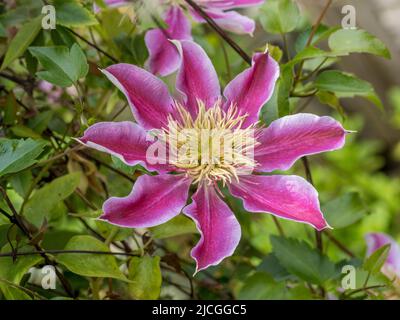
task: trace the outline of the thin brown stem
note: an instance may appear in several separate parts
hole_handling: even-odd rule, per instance
[[[106,255],[112,255],[117,256],[115,255],[126,256],[135,257],[139,256],[138,254],[125,252],[116,252],[102,251],[80,250],[43,250],[40,252],[36,251],[18,252],[14,252],[0,253],[0,257],[26,256],[38,255],[45,254],[50,254],[54,255],[61,254],[85,254]]]
[[[196,3],[192,0],[185,0],[185,2],[193,8],[217,33],[222,38],[240,55],[245,62],[250,65],[252,64],[252,60],[250,56],[231,38],[227,35],[209,15]]]
[[[351,251],[343,244],[331,234],[332,233],[328,231],[324,231],[323,234],[335,245],[342,251],[350,257],[352,258],[355,257],[354,253]]]
[[[99,52],[103,54],[103,55],[107,57],[114,62],[117,63],[119,62],[117,58],[114,57],[110,54],[103,50],[95,44],[91,42],[71,29],[68,29],[68,31],[72,33],[75,36],[80,39],[84,42],[90,46],[94,48]]]
[[[272,214],[272,218],[275,224],[280,235],[280,236],[284,237],[285,235],[284,231],[282,227],[282,226],[277,218],[273,215]]]

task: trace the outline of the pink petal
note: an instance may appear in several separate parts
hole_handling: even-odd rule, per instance
[[[391,246],[388,257],[384,265],[384,271],[389,273],[394,272],[400,278],[400,247],[398,243],[392,238],[390,236],[383,233],[370,233],[366,235],[367,249],[367,256],[369,256],[378,249],[386,244],[390,244]]]
[[[220,96],[220,89],[218,77],[210,59],[202,48],[197,44],[191,41],[184,40],[182,41],[174,41],[180,53],[182,61],[177,76],[176,88],[184,95],[186,106],[190,113],[194,116],[197,114],[198,108],[197,99],[203,101],[207,107],[212,106]]]
[[[149,170],[163,171],[167,169],[167,165],[157,164],[157,159],[151,159],[145,155],[150,145],[154,143],[150,136],[146,132],[143,128],[132,122],[126,121],[124,122],[102,122],[94,124],[85,131],[83,137],[79,139],[79,141],[89,147],[108,153],[117,157],[125,163],[132,166],[140,164],[147,168]]]
[[[149,72],[134,65],[121,63],[109,66],[102,71],[113,84],[117,86],[124,94],[127,98],[136,121],[146,129],[166,127],[168,123],[167,118],[173,111],[173,100],[169,94],[167,86],[159,79]]]
[[[204,9],[205,12],[222,28],[228,31],[238,34],[248,34],[253,35],[255,28],[255,24],[254,20],[249,18],[234,11],[223,11],[219,9]],[[191,11],[192,16],[199,22],[205,23],[205,21],[196,11],[192,10]]]
[[[197,3],[207,7],[222,8],[226,9],[235,8],[241,8],[248,7],[261,4],[266,0],[196,0]]]
[[[149,51],[149,57],[147,64],[150,71],[154,74],[158,74],[162,76],[167,76],[178,69],[180,62],[180,57],[176,47],[167,39],[186,40],[192,40],[191,31],[191,25],[181,9],[177,6],[172,6],[166,13],[165,21],[169,27],[166,30],[156,29],[151,30],[146,33],[145,38],[146,45]]]
[[[339,149],[344,145],[346,132],[339,122],[330,117],[325,116],[321,117],[311,114],[298,114],[284,117],[272,122],[268,128],[262,130],[262,133],[258,140],[261,144],[255,149],[255,159],[260,166],[256,169],[260,171],[286,170],[290,168],[296,160],[304,156]]]
[[[196,272],[197,272],[210,266],[219,264],[225,258],[232,255],[239,242],[241,235],[241,231],[240,226],[234,215],[229,208],[218,196],[213,186],[202,185],[192,197],[193,201],[191,204],[183,209],[184,214],[188,216],[194,220],[201,235],[200,240],[190,253],[197,263]]]
[[[248,114],[244,124],[246,127],[258,121],[260,111],[262,107],[270,98],[273,92],[276,81],[279,76],[279,64],[267,53],[256,53],[253,58],[253,62],[252,66],[241,73],[232,80],[226,87],[224,91],[224,95],[227,99],[226,108],[232,104],[236,104],[241,114]]]
[[[229,186],[231,193],[236,197],[243,199],[243,204],[246,210],[253,212],[267,212],[282,218],[310,224],[316,229],[321,230],[329,226],[321,213],[317,192],[312,185],[302,178],[298,176],[285,176],[281,175],[269,176],[253,175],[251,176],[241,176],[239,183],[234,183]]]
[[[142,228],[155,226],[166,222],[179,214],[186,203],[191,180],[181,175],[168,175],[153,176],[145,175],[139,177],[135,183],[131,193],[126,197],[121,198],[113,197],[107,200],[103,205],[103,214],[100,218],[118,226],[136,228]]]

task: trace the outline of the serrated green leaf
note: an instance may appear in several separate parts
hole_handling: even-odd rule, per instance
[[[312,248],[306,243],[302,241],[301,242],[293,239],[287,239],[283,237],[271,236],[271,241],[273,249],[273,252],[283,267],[291,273],[306,281],[313,283],[322,285],[327,281],[332,279],[338,276],[334,263],[330,261],[328,257],[321,255],[321,253]]]
[[[158,298],[160,294],[161,286],[162,282],[162,278],[160,266],[160,257],[142,256],[144,257],[133,257],[130,263],[129,268],[129,279],[132,281],[129,285],[129,289],[131,294],[133,298],[138,299],[153,300]]]
[[[257,267],[257,271],[260,271],[265,272],[272,276],[276,281],[280,281],[288,279],[293,277],[280,263],[278,259],[275,255],[274,253],[270,253],[262,260],[261,264]]]
[[[34,40],[38,34],[41,28],[41,23],[42,17],[40,16],[23,25],[16,35],[12,40],[9,45],[2,64],[0,70],[7,68],[12,62],[23,54],[28,47]]]
[[[125,281],[127,281],[127,279],[119,268],[115,257],[111,255],[93,254],[82,254],[64,253],[57,256],[57,261],[65,266],[69,270],[74,273],[84,276],[91,277],[100,277],[113,278]],[[87,250],[94,251],[109,252],[107,245],[95,238],[85,235],[72,237],[64,249],[67,250]]]
[[[364,30],[340,29],[331,35],[328,42],[329,46],[332,51],[343,54],[356,53],[368,53],[384,57],[388,59],[390,58],[390,53],[388,49],[384,43],[380,40],[366,31]]]
[[[42,152],[44,148],[47,143],[44,141],[39,141],[30,139],[22,140],[24,139],[19,140],[7,139],[0,138],[0,176],[7,174],[18,172],[32,165],[37,162],[37,158]]]

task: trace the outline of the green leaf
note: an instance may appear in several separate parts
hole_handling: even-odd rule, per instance
[[[295,1],[291,0],[269,0],[262,6],[261,11],[260,21],[263,27],[267,32],[279,34],[287,33],[293,31],[297,27],[300,17],[299,10]]]
[[[280,263],[275,254],[271,253],[270,253],[262,260],[261,264],[257,267],[257,271],[262,271],[267,273],[273,277],[276,281],[280,281],[288,279],[293,277]]]
[[[365,261],[363,265],[363,268],[373,274],[380,272],[381,269],[388,257],[390,250],[391,245],[390,244],[386,244],[378,249],[369,256]]]
[[[35,192],[31,198],[28,201],[25,206],[23,214],[32,224],[39,227],[42,223],[44,218],[46,218],[48,222],[52,220],[52,209],[65,199],[72,194],[79,185],[81,175],[78,171],[58,178],[54,180]]]
[[[25,170],[16,174],[12,175],[9,181],[14,190],[23,198],[25,197],[31,184],[33,180],[32,174],[30,170]]]
[[[319,25],[310,43],[311,46],[314,46],[319,42],[327,38],[333,33],[337,31],[337,30],[341,28],[337,26],[333,27],[329,27],[321,24],[322,25]],[[295,44],[295,48],[296,52],[299,52],[306,48],[306,45],[311,33],[313,29],[313,26],[311,26],[304,31],[300,33],[296,40]]]
[[[42,17],[40,16],[23,25],[16,35],[11,41],[9,45],[3,62],[0,70],[7,68],[12,62],[23,54],[28,47],[34,40],[38,34],[41,28],[41,23]]]
[[[68,27],[76,27],[89,26],[99,24],[95,17],[90,11],[85,8],[76,0],[55,0],[54,3],[56,14],[56,18],[57,24]]]
[[[87,62],[86,57],[84,53],[78,44],[73,44],[70,50],[70,58],[75,62],[74,66],[77,72],[77,80],[86,76],[89,70],[89,66]]]
[[[13,126],[10,129],[17,137],[26,138],[40,139],[41,137],[42,136],[30,128],[20,124],[17,125]]]
[[[355,223],[365,216],[367,212],[367,208],[361,198],[360,194],[356,192],[349,192],[335,199],[330,201],[323,206],[322,207],[322,211],[329,224],[334,228],[344,228],[351,225]]]
[[[338,275],[334,263],[330,261],[328,257],[324,256],[318,251],[311,248],[308,244],[303,241],[299,241],[292,239],[287,239],[283,237],[271,236],[271,241],[273,249],[273,252],[281,264],[286,270],[304,280],[313,283],[323,285],[326,281],[330,280]]]
[[[142,256],[144,257],[132,257],[129,267],[129,279],[133,282],[128,285],[131,295],[132,293],[133,298],[138,299],[153,300],[158,298],[160,294],[161,286],[162,282],[162,278],[160,266],[160,257]]]
[[[0,37],[7,37],[7,35],[6,30],[2,23],[0,23]]]
[[[30,139],[22,140],[24,139],[18,140],[6,139],[0,138],[0,176],[7,174],[18,172],[32,165],[37,162],[37,158],[42,152],[44,148],[47,143],[43,141],[39,141]]]
[[[243,300],[280,300],[288,298],[288,294],[285,282],[278,282],[274,280],[271,276],[264,272],[256,272],[245,280],[244,284],[239,293],[238,299]]]
[[[91,254],[82,254],[64,253],[57,256],[57,261],[64,265],[69,270],[72,272],[82,276],[93,277],[98,277],[113,278],[125,281],[127,281],[127,279],[119,268],[116,260],[113,255]],[[93,237],[85,235],[81,235],[72,237],[64,249],[67,250],[88,250],[93,251],[110,252],[106,244]]]
[[[379,107],[383,108],[382,102],[377,95],[373,87],[369,82],[360,79],[351,74],[345,73],[335,70],[331,70],[322,72],[318,75],[314,83],[315,87],[320,90],[326,91],[335,92],[339,98],[348,98],[356,96],[360,96],[366,98]]]
[[[28,124],[29,127],[36,132],[40,134],[47,128],[48,124],[52,118],[55,111],[51,110],[46,110],[48,111],[41,111],[38,115],[33,118],[29,119]]]
[[[71,32],[65,27],[59,25],[56,29],[51,30],[51,38],[54,45],[59,46],[66,46],[70,48],[74,44],[76,43],[75,39]]]
[[[4,279],[18,285],[23,277],[28,271],[32,267],[39,263],[42,259],[41,255],[31,255],[27,256],[19,256],[14,263],[12,257],[0,257],[0,279]],[[15,291],[11,290],[7,284],[0,282],[0,289],[3,293],[7,299],[16,299],[17,297],[13,293]],[[2,248],[1,252],[3,253],[12,252],[11,248],[9,243]],[[27,249],[20,249],[19,252],[30,251],[28,247]]]
[[[291,66],[292,66],[296,64],[305,60],[319,58],[333,58],[338,56],[338,54],[326,51],[323,50],[316,47],[308,46],[310,47],[307,47],[301,51],[286,65]]]
[[[326,91],[318,91],[316,95],[321,103],[324,104],[328,105],[334,109],[339,112],[343,119],[344,117],[344,111],[337,96],[333,93]]]
[[[363,94],[371,92],[374,90],[372,86],[369,82],[362,80],[350,74],[341,72],[336,70],[330,70],[321,73],[317,78],[315,82],[315,85],[318,89],[327,91],[336,92]]]
[[[180,235],[192,233],[196,233],[197,230],[193,221],[183,215],[180,215],[167,222],[158,226],[150,228],[150,230],[155,238],[161,239]]]
[[[328,42],[329,46],[332,51],[343,54],[356,53],[368,53],[384,57],[390,59],[391,55],[388,49],[383,42],[374,36],[370,34],[364,30],[340,29],[331,35]]]
[[[67,87],[72,85],[77,82],[80,78],[85,77],[88,71],[88,65],[84,54],[78,44],[75,43],[70,49],[64,46],[42,47],[30,47],[29,50],[41,63],[45,70],[37,73],[37,76],[42,79],[62,87]]]

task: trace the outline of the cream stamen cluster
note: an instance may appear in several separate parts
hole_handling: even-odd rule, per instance
[[[241,128],[248,114],[240,115],[236,106],[232,105],[225,111],[221,105],[221,101],[217,101],[211,108],[207,109],[202,101],[198,101],[198,112],[195,118],[182,106],[176,102],[176,116],[168,116],[168,128],[163,128],[163,138],[168,146],[170,156],[169,163],[186,172],[188,176],[192,177],[194,183],[205,181],[210,184],[216,181],[221,181],[225,184],[234,178],[238,180],[241,174],[250,174],[257,164],[254,158],[254,148],[258,145],[256,124],[246,128]]]

